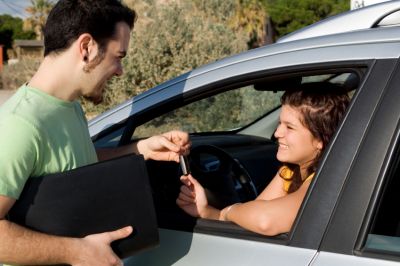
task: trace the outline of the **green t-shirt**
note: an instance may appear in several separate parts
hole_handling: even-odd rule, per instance
[[[80,104],[76,101],[70,102],[61,100],[34,88],[24,85],[0,108],[0,194],[13,198],[18,199],[27,178],[70,170],[85,165],[97,162],[97,156],[87,128],[87,122]]]

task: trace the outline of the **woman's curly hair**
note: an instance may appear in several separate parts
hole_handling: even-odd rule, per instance
[[[348,93],[337,85],[317,82],[315,83],[303,84],[300,88],[287,90],[281,98],[282,105],[288,105],[301,113],[302,117],[301,123],[310,131],[313,137],[323,142],[323,149],[317,155],[307,169],[307,177],[316,171],[319,161],[322,155],[322,151],[326,148],[337,128],[345,113],[350,100]],[[292,182],[289,188],[289,193],[296,191],[302,185],[302,178],[300,172],[300,168],[298,165],[285,163],[286,166],[293,171]]]

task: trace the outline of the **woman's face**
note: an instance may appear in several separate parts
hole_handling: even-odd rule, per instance
[[[301,123],[302,115],[297,109],[288,105],[283,105],[281,111],[279,125],[274,134],[278,141],[279,145],[277,155],[277,159],[281,162],[296,164],[303,168],[307,167],[317,155],[323,146],[322,141],[319,140],[313,137],[310,131]]]

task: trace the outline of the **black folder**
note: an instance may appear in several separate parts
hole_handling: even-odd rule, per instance
[[[116,254],[122,258],[132,255],[140,251],[157,246],[159,242],[158,228],[151,190],[145,163],[142,156],[129,155],[123,157],[78,168],[66,172],[48,175],[41,177],[29,178],[20,197],[13,206],[8,215],[9,220],[34,230],[52,235],[76,237],[83,237],[90,234],[115,230],[130,224],[134,229],[133,233],[127,238],[115,241],[111,245]]]

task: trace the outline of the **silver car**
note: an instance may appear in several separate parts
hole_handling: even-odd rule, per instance
[[[277,43],[249,51],[203,66],[162,84],[128,101],[90,121],[89,128],[96,147],[114,147],[171,129],[179,128],[190,132],[193,145],[189,164],[202,184],[216,195],[215,204],[223,206],[232,202],[253,199],[268,183],[279,165],[275,157],[277,147],[273,137],[279,113],[281,93],[293,86],[306,83],[335,84],[349,91],[352,101],[345,117],[324,155],[291,231],[285,234],[269,237],[250,232],[232,223],[192,218],[181,211],[175,204],[179,189],[180,168],[177,163],[148,161],[147,165],[159,227],[160,242],[158,247],[125,259],[125,265],[309,265],[317,266],[342,265],[400,265],[400,211],[396,208],[400,202],[400,59],[400,29],[399,25],[400,1],[391,1],[386,3],[357,10],[327,20],[288,36]],[[236,185],[228,192],[227,178]],[[244,181],[238,177],[247,173]],[[232,171],[226,171],[228,165]]]

